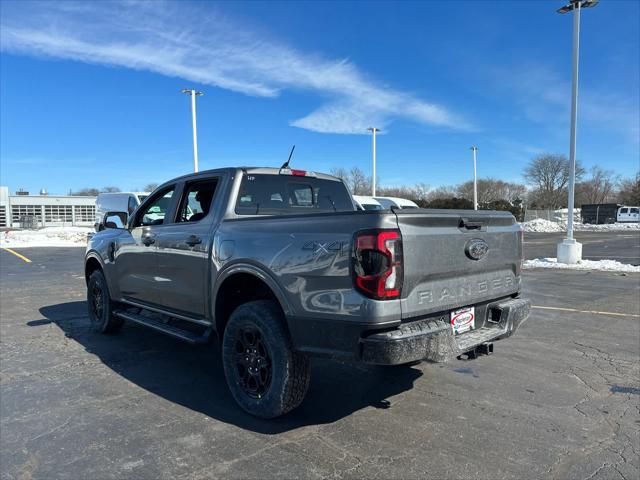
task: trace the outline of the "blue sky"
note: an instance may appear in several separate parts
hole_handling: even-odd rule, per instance
[[[357,165],[369,173],[371,152],[366,126],[374,125],[384,129],[378,140],[378,174],[383,185],[426,183],[433,187],[467,181],[472,174],[470,145],[478,145],[479,175],[518,181],[529,158],[542,152],[567,153],[571,70],[571,16],[554,13],[563,2],[548,0],[504,1],[345,2],[221,2],[1,2],[0,119],[1,183],[10,187],[64,193],[71,189],[115,185],[126,191],[191,171],[192,163],[189,99],[178,90],[191,86],[206,92],[198,101],[200,169],[234,165],[281,165],[293,143],[297,145],[293,166],[320,171]],[[578,157],[587,167],[597,165],[629,177],[638,170],[640,158],[640,2],[602,0],[598,6],[582,13]]]

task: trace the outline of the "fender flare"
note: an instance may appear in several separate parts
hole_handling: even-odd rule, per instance
[[[225,280],[235,274],[242,273],[253,275],[265,283],[273,293],[278,301],[284,313],[288,325],[293,314],[293,310],[283,290],[279,284],[269,272],[262,265],[245,261],[239,261],[224,267],[217,275],[212,289],[211,308],[212,318],[215,326],[216,321],[215,314],[218,293]]]
[[[98,251],[94,250],[90,250],[85,256],[84,265],[84,269],[85,279],[88,284],[88,279],[86,276],[86,265],[88,260],[91,259],[96,260],[99,264],[104,276],[107,283],[107,286],[112,297],[112,299],[116,299],[119,291],[116,284],[115,286],[112,282],[112,275],[107,274],[111,269],[101,256]],[[110,264],[113,266],[113,263]]]
[[[91,259],[93,259],[97,261],[100,265],[101,270],[104,272],[105,268],[105,265],[103,260],[99,254],[94,250],[90,250],[85,256],[84,263],[84,267],[85,279],[86,277],[86,272],[87,262]]]

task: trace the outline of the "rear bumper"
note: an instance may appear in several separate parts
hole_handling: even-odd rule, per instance
[[[487,317],[482,328],[456,336],[452,334],[451,327],[447,315],[406,323],[394,329],[375,333],[360,339],[360,360],[366,363],[386,365],[397,365],[419,360],[426,360],[436,362],[444,362],[474,349],[483,343],[511,336],[529,316],[531,304],[528,299],[516,298],[487,304]]]

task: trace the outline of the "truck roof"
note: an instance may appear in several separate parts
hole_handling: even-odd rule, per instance
[[[200,171],[196,173],[191,173],[176,177],[165,182],[161,185],[172,182],[184,180],[215,173],[236,173],[240,171],[248,173],[278,175],[287,170],[288,169],[283,170],[279,168],[267,167],[243,166],[238,167],[225,167]],[[341,178],[330,175],[306,170],[291,168],[287,171],[294,172],[306,172],[308,176],[326,180],[342,182]]]

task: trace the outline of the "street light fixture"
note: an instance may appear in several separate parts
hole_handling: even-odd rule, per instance
[[[380,132],[380,129],[373,127],[369,127],[367,130],[372,132],[372,161],[373,165],[372,170],[372,196],[376,196],[376,132]]]
[[[568,190],[568,207],[567,236],[562,242],[557,245],[557,258],[559,263],[574,264],[581,260],[582,254],[582,245],[573,239],[573,218],[574,206],[576,151],[577,108],[578,86],[579,43],[580,23],[580,13],[582,8],[593,8],[598,2],[598,0],[570,0],[568,4],[557,10],[558,13],[563,14],[573,12],[573,43],[572,66],[572,93],[571,116],[570,145],[570,166]]]
[[[196,96],[201,96],[205,94],[203,92],[192,89],[182,89],[181,92],[187,94],[191,96],[192,127],[193,135],[193,150],[194,172],[198,173],[198,160],[197,139],[196,116]]]
[[[557,13],[564,14],[570,12],[575,8],[575,4],[581,3],[580,7],[581,9],[594,7],[595,5],[599,3],[599,0],[570,0],[569,4],[562,7],[557,10]]]
[[[477,189],[477,175],[476,162],[477,158],[476,157],[478,148],[476,146],[472,146],[471,149],[473,153],[473,171],[474,175],[473,188],[473,200],[474,210],[478,210]]]

